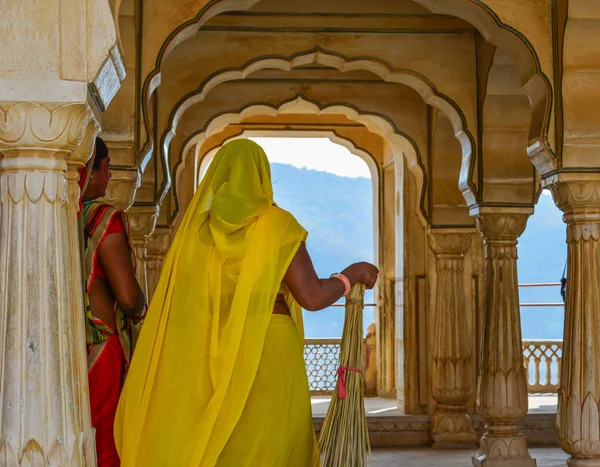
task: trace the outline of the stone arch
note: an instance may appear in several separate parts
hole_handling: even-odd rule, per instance
[[[482,113],[482,137],[481,158],[482,162],[481,185],[481,204],[491,203],[496,204],[508,203],[530,206],[534,203],[536,178],[535,172],[527,156],[528,135],[532,113],[530,102],[520,85],[518,71],[515,65],[507,54],[496,48],[488,75]],[[512,161],[505,163],[507,157]]]
[[[189,166],[195,159],[195,153],[194,148],[212,135],[219,133],[229,125],[240,122],[246,118],[259,115],[274,116],[285,114],[298,114],[311,115],[340,114],[363,125],[371,132],[377,134],[386,140],[398,160],[405,160],[407,167],[414,176],[419,191],[423,194],[424,180],[424,173],[419,148],[409,135],[402,133],[388,120],[378,115],[363,113],[347,104],[336,104],[328,106],[321,106],[300,96],[290,101],[282,102],[278,107],[265,104],[254,104],[233,112],[222,113],[214,117],[204,128],[188,137],[181,152],[181,158],[175,169],[175,180],[174,189],[175,211],[173,215],[172,224],[177,225],[183,213],[180,202],[180,181],[185,171],[190,170]],[[421,222],[424,226],[428,223],[423,212],[423,196],[421,196],[416,207]]]
[[[266,69],[289,71],[297,67],[316,64],[331,67],[343,72],[363,70],[373,73],[386,82],[401,84],[413,89],[422,97],[425,103],[437,108],[445,114],[451,123],[456,137],[461,145],[463,153],[463,165],[467,170],[461,172],[460,188],[469,205],[476,203],[478,197],[471,183],[471,176],[473,168],[474,146],[474,139],[467,127],[466,119],[458,105],[448,97],[438,92],[434,84],[425,77],[411,70],[405,69],[396,69],[384,61],[371,58],[348,58],[339,53],[317,47],[313,49],[296,53],[288,57],[274,56],[256,58],[235,69],[229,68],[215,72],[204,81],[197,90],[182,99],[171,114],[169,128],[161,137],[164,167],[169,168],[169,145],[176,132],[177,124],[187,109],[203,100],[210,91],[220,84],[230,81],[244,79],[255,72]],[[164,197],[170,186],[170,172],[166,170],[164,183],[161,188],[160,199]]]
[[[458,17],[472,24],[482,35],[489,42],[495,45],[508,54],[516,65],[522,89],[530,100],[532,115],[528,135],[528,154],[541,176],[556,169],[555,153],[548,140],[552,107],[552,87],[548,78],[542,70],[538,54],[529,40],[518,30],[502,22],[496,13],[482,1],[446,0],[412,0],[434,12]]]
[[[530,41],[518,30],[502,22],[492,9],[480,1],[464,0],[413,0],[433,12],[454,16],[465,20],[477,28],[488,41],[511,54],[519,69],[522,86],[531,102],[533,116],[529,134],[528,151],[532,161],[541,174],[553,169],[556,165],[554,153],[548,141],[552,101],[552,89],[549,80],[542,70],[538,56]],[[161,82],[161,69],[164,61],[171,51],[188,38],[193,37],[208,20],[227,11],[247,11],[262,0],[209,0],[192,19],[187,20],[174,29],[163,42],[158,52],[154,67],[148,74],[144,82],[142,92],[142,114],[146,136],[146,141],[141,151],[142,167],[147,163],[154,146],[151,130],[152,126],[149,112],[152,95]]]

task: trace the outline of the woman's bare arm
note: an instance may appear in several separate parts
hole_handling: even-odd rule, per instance
[[[344,295],[345,288],[342,282],[337,278],[321,279],[317,276],[311,259],[304,242],[302,242],[284,277],[285,283],[298,303],[305,309],[311,311],[317,311],[329,307]],[[378,272],[376,267],[368,263],[355,263],[341,272],[350,280],[352,286],[359,281],[364,283],[371,289],[377,280]]]
[[[137,280],[131,260],[129,247],[124,233],[110,233],[102,242],[98,250],[99,259],[107,277],[110,286],[114,296],[119,306],[129,318],[134,318],[141,316],[145,308],[145,296]]]

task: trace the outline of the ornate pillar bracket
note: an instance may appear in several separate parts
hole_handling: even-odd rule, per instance
[[[558,401],[558,445],[571,456],[568,466],[587,467],[600,467],[600,346],[600,334],[598,326],[600,318],[600,175],[587,173],[560,176],[550,188],[557,204],[564,214],[563,219],[567,225],[568,265],[566,306],[561,379]]]
[[[77,178],[67,180],[67,166],[83,164],[91,148],[81,149],[97,130],[94,114],[87,103],[66,103],[0,102],[0,266],[4,279],[0,284],[0,365],[2,371],[2,390],[0,394],[0,465],[16,465],[82,466],[95,464],[95,440],[90,418],[83,309],[83,296],[76,223],[78,197]]]
[[[127,212],[130,224],[130,241],[135,251],[137,262],[137,273],[138,279],[148,300],[147,269],[147,252],[148,240],[154,231],[159,211],[158,205],[134,205]]]
[[[485,422],[486,430],[481,440],[479,450],[473,458],[473,466],[478,467],[535,467],[537,462],[530,455],[524,436],[519,432],[518,423],[528,412],[527,378],[523,359],[517,269],[517,239],[524,231],[528,217],[532,214],[534,208],[482,208],[475,212],[478,230],[484,236],[485,262],[483,328],[479,378],[478,405],[479,413]]]
[[[471,245],[471,235],[457,230],[438,229],[429,231],[431,247],[435,254],[437,266],[436,299],[433,336],[432,393],[438,404],[431,420],[431,436],[434,447],[457,447],[474,446],[477,434],[473,431],[471,419],[467,409],[467,404],[473,392],[473,356],[471,350],[471,343],[465,333],[468,326],[466,313],[465,292],[463,276],[464,272],[464,255]]]

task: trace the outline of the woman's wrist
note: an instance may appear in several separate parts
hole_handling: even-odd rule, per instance
[[[346,296],[350,291],[352,285],[349,279],[342,273],[335,273],[331,275],[331,278],[334,278],[339,280],[344,286],[344,292],[343,296]]]

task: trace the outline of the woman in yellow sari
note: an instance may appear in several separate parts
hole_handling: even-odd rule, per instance
[[[307,467],[320,464],[312,423],[309,391],[303,356],[303,329],[300,305],[309,310],[325,309],[347,292],[353,283],[360,281],[372,287],[377,279],[378,270],[368,263],[356,263],[331,279],[318,279],[304,244],[307,233],[291,215],[274,204],[269,163],[261,147],[247,139],[227,143],[217,154],[190,205],[164,262],[159,283],[153,297],[120,400],[115,426],[115,442],[124,467],[158,466]]]

